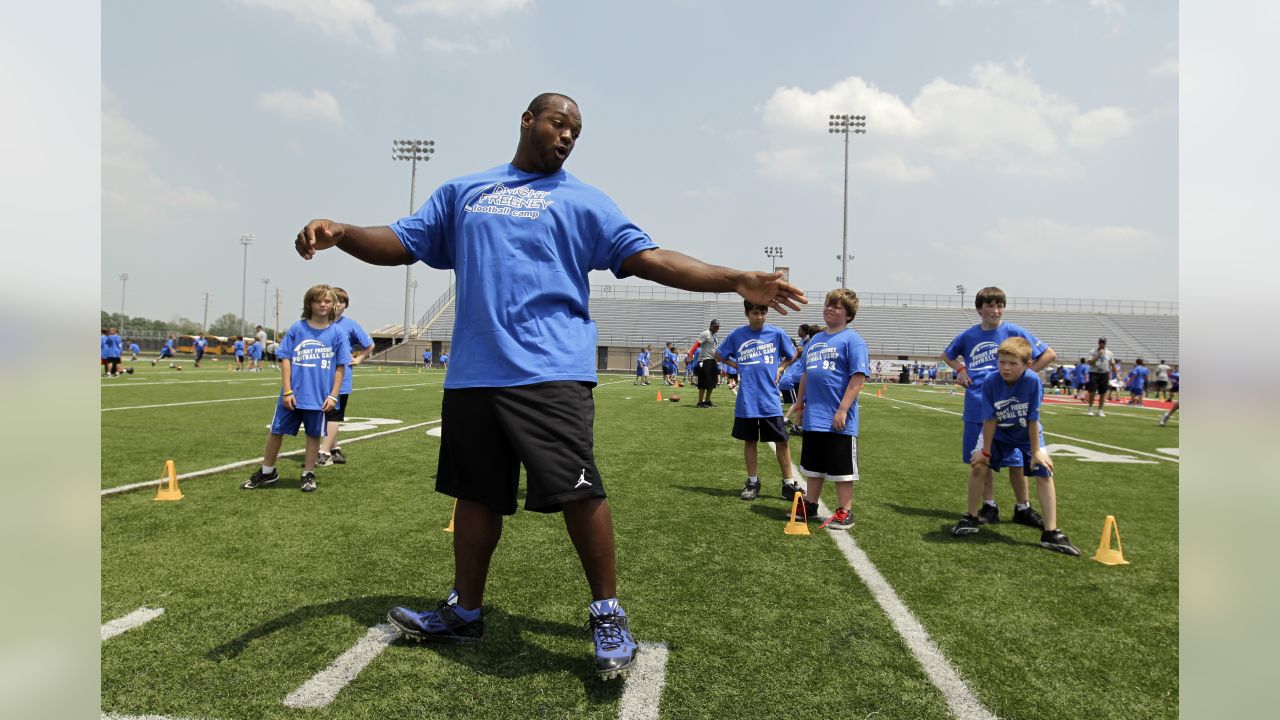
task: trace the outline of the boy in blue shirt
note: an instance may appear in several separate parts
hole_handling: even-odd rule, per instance
[[[280,359],[282,388],[264,450],[263,466],[241,485],[240,489],[255,489],[274,484],[280,477],[275,465],[285,434],[296,435],[300,425],[306,428],[306,447],[301,484],[302,492],[316,491],[315,468],[322,438],[325,434],[325,414],[339,405],[339,394],[347,366],[351,361],[349,346],[343,331],[332,324],[336,317],[334,291],[327,285],[315,285],[305,293],[301,320],[292,325],[282,339],[277,354]]]
[[[952,536],[963,537],[979,532],[980,522],[977,516],[982,500],[984,476],[1001,467],[1020,468],[1025,475],[1034,475],[1037,479],[1037,493],[1044,515],[1040,543],[1042,547],[1073,556],[1081,555],[1058,526],[1056,514],[1056,491],[1053,478],[1053,463],[1044,446],[1039,416],[1044,388],[1037,374],[1029,369],[1033,346],[1026,339],[1015,336],[1004,340],[998,347],[998,371],[987,376],[982,385],[982,430],[977,445],[972,449],[967,512],[952,530]]]
[[[345,421],[345,414],[349,407],[349,397],[353,390],[354,367],[359,365],[373,352],[374,343],[371,337],[358,322],[343,315],[350,304],[349,294],[341,287],[334,287],[335,303],[335,316],[334,327],[344,334],[349,348],[361,347],[360,351],[351,351],[351,363],[342,379],[338,405],[326,414],[327,432],[322,442],[317,462],[321,466],[336,464],[346,464],[347,460],[339,445],[337,439],[340,428],[340,423]]]
[[[428,369],[432,368],[432,352],[428,349],[424,351],[423,356],[424,366]]]
[[[263,349],[263,345],[255,339],[251,341],[247,349],[250,360],[250,370],[256,372],[261,372]]]
[[[442,351],[439,360],[442,370],[447,371],[449,360],[449,353]]]
[[[636,385],[649,385],[649,367],[651,360],[651,346],[647,346],[638,353],[636,369],[636,378],[632,383]]]
[[[808,481],[806,513],[810,518],[816,515],[824,480],[829,479],[836,484],[838,508],[821,526],[847,531],[854,523],[851,506],[853,484],[859,477],[857,458],[857,437],[859,433],[858,397],[869,370],[868,348],[862,337],[847,324],[856,316],[859,300],[852,290],[841,288],[827,293],[823,309],[824,329],[811,337],[805,349],[804,369],[793,408],[803,414],[803,442],[800,471]]]
[[[675,385],[675,378],[677,366],[677,356],[673,349],[673,343],[667,342],[664,349],[662,361],[663,379],[665,385]]]
[[[1150,372],[1146,367],[1142,358],[1135,359],[1135,366],[1129,373],[1127,377],[1127,382],[1130,392],[1130,399],[1129,404],[1133,404],[1140,407],[1144,406],[1144,396],[1146,383]]]
[[[158,361],[167,358],[174,358],[175,337],[174,333],[170,333],[163,346],[157,358],[152,360],[152,365],[155,366]]]
[[[192,367],[200,368],[200,362],[204,355],[208,342],[201,331],[193,342],[194,363]]]
[[[139,345],[133,340],[128,340],[128,348],[131,355],[131,363],[137,360],[140,349]]]
[[[983,381],[997,373],[997,347],[1008,337],[1023,337],[1032,347],[1031,371],[1037,373],[1056,359],[1055,351],[1026,330],[1012,323],[1003,323],[1003,313],[1008,298],[999,287],[985,287],[977,293],[974,303],[982,321],[959,334],[945,349],[942,358],[957,374],[958,382],[967,388],[964,402],[962,442],[962,461],[968,465],[982,428]],[[1041,528],[1041,517],[1030,507],[1027,481],[1018,467],[1010,470],[1010,482],[1016,501],[1013,522]],[[999,522],[999,511],[994,496],[993,476],[987,468],[984,475],[983,506],[977,515],[983,524]]]
[[[236,365],[235,371],[239,372],[244,369],[244,365],[245,345],[243,336],[235,336],[233,346]]]
[[[107,366],[110,371],[110,377],[117,377],[121,372],[121,363],[123,352],[123,341],[120,336],[116,327],[111,327],[106,338],[105,347]]]
[[[799,357],[793,342],[782,329],[765,323],[768,306],[743,300],[748,324],[732,331],[716,350],[716,359],[735,371],[741,383],[735,403],[735,418],[731,436],[744,442],[744,457],[747,475],[746,483],[739,497],[744,500],[753,500],[759,496],[761,484],[758,474],[758,441],[773,442],[782,477],[782,498],[789,500],[802,489],[792,476],[792,463],[787,434],[783,421],[778,382],[780,375]]]

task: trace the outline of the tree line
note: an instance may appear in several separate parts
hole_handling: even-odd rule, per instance
[[[101,328],[117,327],[121,330],[122,335],[156,337],[163,337],[170,333],[178,335],[194,335],[202,331],[199,323],[184,317],[177,317],[169,321],[156,320],[101,311]],[[226,337],[240,335],[241,329],[239,317],[233,313],[227,313],[212,321],[204,331],[206,334]],[[257,323],[251,321],[245,331],[247,335],[252,335]],[[274,333],[271,328],[265,328],[269,339],[273,339]]]

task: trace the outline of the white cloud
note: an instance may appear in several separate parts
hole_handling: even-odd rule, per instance
[[[296,90],[278,90],[270,92],[261,92],[258,96],[258,103],[260,107],[287,118],[302,120],[318,119],[338,125],[345,125],[337,99],[327,91],[313,90],[310,97]]]
[[[1063,248],[1085,248],[1093,257],[1105,257],[1113,260],[1137,257],[1162,247],[1162,241],[1152,231],[1126,226],[1081,227],[1068,225],[1048,218],[1037,218],[1024,220],[1003,219],[983,236],[989,250],[1003,256],[1029,258],[1039,258],[1053,255]]]
[[[1167,58],[1151,70],[1151,74],[1155,76],[1169,76],[1178,77],[1180,68],[1178,58]]]
[[[452,39],[437,37],[426,37],[422,44],[424,49],[434,54],[449,57],[465,57],[469,58],[500,53],[511,49],[512,45],[508,37],[504,35],[500,35],[479,39],[469,38]]]
[[[829,87],[811,92],[795,87],[779,87],[759,110],[774,148],[756,154],[762,174],[788,179],[807,176],[810,182],[827,182],[810,168],[805,175],[795,166],[810,156],[803,148],[819,148],[831,113],[855,113],[867,116],[867,134],[854,141],[869,158],[857,164],[863,171],[892,182],[916,182],[933,177],[932,162],[967,163],[1019,175],[1062,175],[1071,167],[1069,150],[1099,147],[1128,133],[1133,123],[1125,109],[1110,107],[1083,112],[1070,100],[1043,89],[1020,60],[1009,65],[989,62],[972,67],[969,81],[961,84],[940,77],[925,84],[910,103],[858,77],[846,78]]]
[[[431,14],[446,17],[467,17],[471,18],[494,17],[511,12],[526,11],[533,7],[533,0],[414,0],[395,7],[398,14]]]
[[[1099,8],[1105,11],[1106,15],[1125,15],[1125,9],[1124,4],[1119,0],[1090,0],[1090,5],[1095,8]]]
[[[1072,147],[1091,149],[1100,147],[1113,139],[1127,135],[1133,126],[1133,121],[1123,109],[1114,107],[1107,107],[1091,111],[1073,118],[1066,142]]]
[[[102,208],[105,226],[118,222],[128,225],[164,226],[176,223],[179,218],[193,211],[209,211],[234,209],[235,203],[221,201],[207,190],[175,183],[162,177],[153,169],[150,156],[163,150],[155,141],[128,119],[111,90],[104,88],[102,115]]]
[[[241,4],[251,7],[264,8],[286,13],[299,23],[316,28],[326,35],[338,38],[354,45],[363,45],[370,42],[377,51],[384,54],[393,52],[396,47],[399,31],[379,15],[376,7],[368,0],[236,0]]]

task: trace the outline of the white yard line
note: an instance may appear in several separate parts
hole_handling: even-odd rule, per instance
[[[332,702],[340,691],[354,679],[372,661],[399,637],[399,633],[386,622],[373,627],[351,648],[338,657],[335,661],[314,676],[284,699],[283,704],[292,708],[323,708]]]
[[[1145,452],[1085,439],[1068,436],[1059,433],[1044,431],[1044,435],[1098,446],[1159,459],[1166,461],[1180,464],[1179,459],[1163,455]],[[963,416],[962,412],[915,403],[895,398],[884,397],[880,399],[958,416]],[[869,397],[875,398],[874,394]]]
[[[640,643],[635,667],[626,676],[624,689],[619,707],[619,720],[657,720],[663,688],[665,684],[665,674],[669,654],[667,646],[662,643]]]
[[[856,543],[851,532],[842,530],[827,530],[829,534],[859,578],[870,591],[932,683],[942,694],[953,715],[961,720],[995,720],[996,716],[984,707],[930,637],[927,631],[896,593],[863,550]],[[793,462],[792,475],[807,490],[807,482]],[[830,509],[819,499],[819,513],[830,516]],[[776,451],[776,445],[770,441],[768,445]]]
[[[253,400],[273,399],[278,397],[278,393],[268,396],[262,396],[209,400],[181,402],[175,403],[107,408],[102,408],[102,412],[173,407]],[[388,389],[409,388],[427,385],[435,385],[440,383],[424,382],[420,383],[358,388],[352,392],[364,392]]]
[[[164,614],[164,608],[151,608],[141,607],[125,616],[111,621],[101,626],[101,640],[105,641],[122,633],[140,626]]]
[[[263,456],[249,460],[239,461],[216,467],[199,470],[179,475],[176,478],[180,480],[214,474],[263,462]],[[345,444],[356,442],[386,435],[393,434],[440,422],[440,420],[432,420],[393,429],[355,437],[346,437],[341,441]],[[103,497],[142,488],[159,485],[168,481],[167,477],[154,480],[144,481],[102,490],[100,495]],[[286,457],[304,454],[306,449],[299,449],[280,453],[278,457]]]

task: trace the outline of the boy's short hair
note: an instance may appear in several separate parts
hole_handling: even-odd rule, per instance
[[[301,319],[310,319],[311,315],[310,304],[326,296],[332,300],[335,296],[333,288],[325,284],[321,284],[311,287],[305,294],[302,308]],[[336,319],[336,309],[332,304],[328,319],[331,322]]]
[[[853,290],[845,288],[840,288],[830,291],[826,296],[824,302],[824,307],[830,306],[837,303],[843,306],[846,311],[847,320],[851,322],[855,317],[860,304],[857,295]]]
[[[333,286],[332,289],[333,290],[336,302],[340,302],[349,307],[350,305],[350,301],[348,293],[342,288],[337,286]]]
[[[1015,336],[1008,338],[1001,343],[998,348],[998,355],[1008,355],[1016,358],[1023,363],[1029,364],[1031,357],[1031,344],[1024,338]]]
[[[1145,363],[1144,362],[1143,358],[1138,358],[1135,360],[1135,364],[1139,365],[1143,365]]]
[[[1003,290],[994,286],[990,286],[979,290],[975,297],[975,307],[980,310],[984,304],[993,303],[999,306],[1005,306],[1007,303],[1007,296]]]
[[[750,300],[744,299],[744,314],[750,314],[751,310],[758,309],[768,312],[768,306],[757,303]]]

